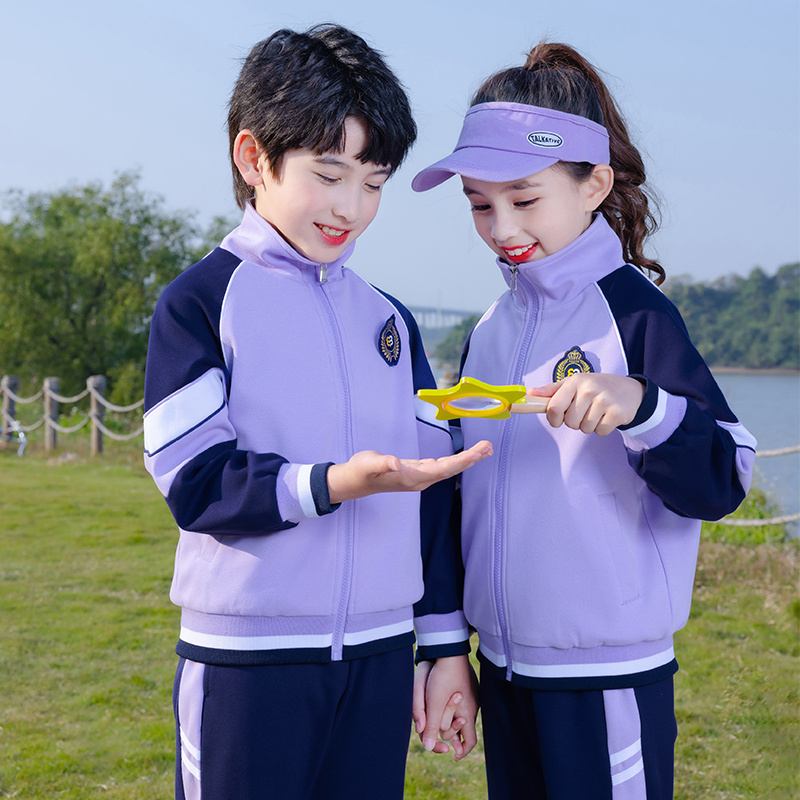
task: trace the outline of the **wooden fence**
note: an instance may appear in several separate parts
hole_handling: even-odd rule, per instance
[[[142,434],[143,426],[128,434],[119,434],[112,431],[105,425],[106,411],[125,413],[143,407],[144,399],[128,406],[119,406],[111,403],[105,399],[106,378],[99,375],[88,377],[85,391],[70,397],[59,394],[59,379],[55,377],[44,378],[42,389],[31,397],[22,397],[17,394],[19,384],[16,376],[4,375],[0,384],[2,396],[2,436],[7,439],[16,434],[20,445],[19,454],[24,448],[27,434],[44,426],[44,446],[47,451],[56,450],[58,442],[58,434],[71,434],[90,424],[91,454],[96,455],[103,452],[103,436],[119,441],[131,440]],[[69,426],[60,425],[61,406],[78,402],[90,396],[90,409],[79,423]],[[17,405],[42,403],[43,415],[32,424],[22,425],[17,418]]]

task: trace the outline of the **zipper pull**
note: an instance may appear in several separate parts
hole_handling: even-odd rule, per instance
[[[321,284],[326,284],[328,279],[327,276],[327,265],[321,263],[320,268],[320,277],[319,279]]]
[[[518,267],[513,266],[509,268],[513,278],[513,282],[511,288],[512,293],[517,291],[517,278],[519,271]]]

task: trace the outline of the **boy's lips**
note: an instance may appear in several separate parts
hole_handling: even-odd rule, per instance
[[[316,226],[321,232],[323,240],[327,243],[336,246],[343,244],[350,232],[349,230],[340,229],[325,225],[316,224]]]
[[[539,243],[533,243],[524,246],[508,248],[501,247],[506,257],[512,262],[519,263],[526,261],[533,255]]]

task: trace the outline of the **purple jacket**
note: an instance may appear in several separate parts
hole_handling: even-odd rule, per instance
[[[635,268],[625,264],[619,240],[601,215],[581,237],[553,256],[514,267],[498,262],[511,289],[490,308],[472,333],[462,373],[493,384],[545,385],[577,370],[643,376],[646,380],[646,396],[633,423],[605,437],[549,426],[543,415],[512,415],[510,420],[463,419],[465,447],[483,438],[493,441],[495,455],[464,473],[462,543],[466,571],[465,613],[480,635],[480,655],[487,667],[520,684],[546,688],[619,688],[653,681],[675,670],[672,636],[688,619],[701,519],[717,519],[739,505],[750,483],[756,442],[731,412],[705,363],[692,345],[677,310],[661,292]]]
[[[327,465],[345,461],[356,451],[372,449],[406,458],[451,454],[451,434],[415,396],[416,389],[435,386],[416,325],[407,310],[344,266],[352,247],[337,261],[323,266],[301,257],[249,206],[242,223],[208,256],[179,276],[162,294],[152,320],[145,390],[145,463],[181,528],[170,598],[183,609],[178,654],[205,663],[297,663],[349,659],[406,645],[417,636],[421,658],[467,652],[468,635],[462,612],[457,532],[451,530],[452,482],[439,483],[422,493],[378,494],[331,508],[326,483]]]

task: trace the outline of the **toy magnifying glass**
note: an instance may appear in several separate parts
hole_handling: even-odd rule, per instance
[[[456,385],[448,389],[440,390],[420,389],[417,393],[419,398],[436,406],[436,419],[447,420],[462,417],[474,417],[498,419],[508,419],[511,413],[542,413],[546,411],[548,398],[526,398],[527,388],[523,385],[513,385],[501,386],[488,384],[474,378],[464,377]]]

